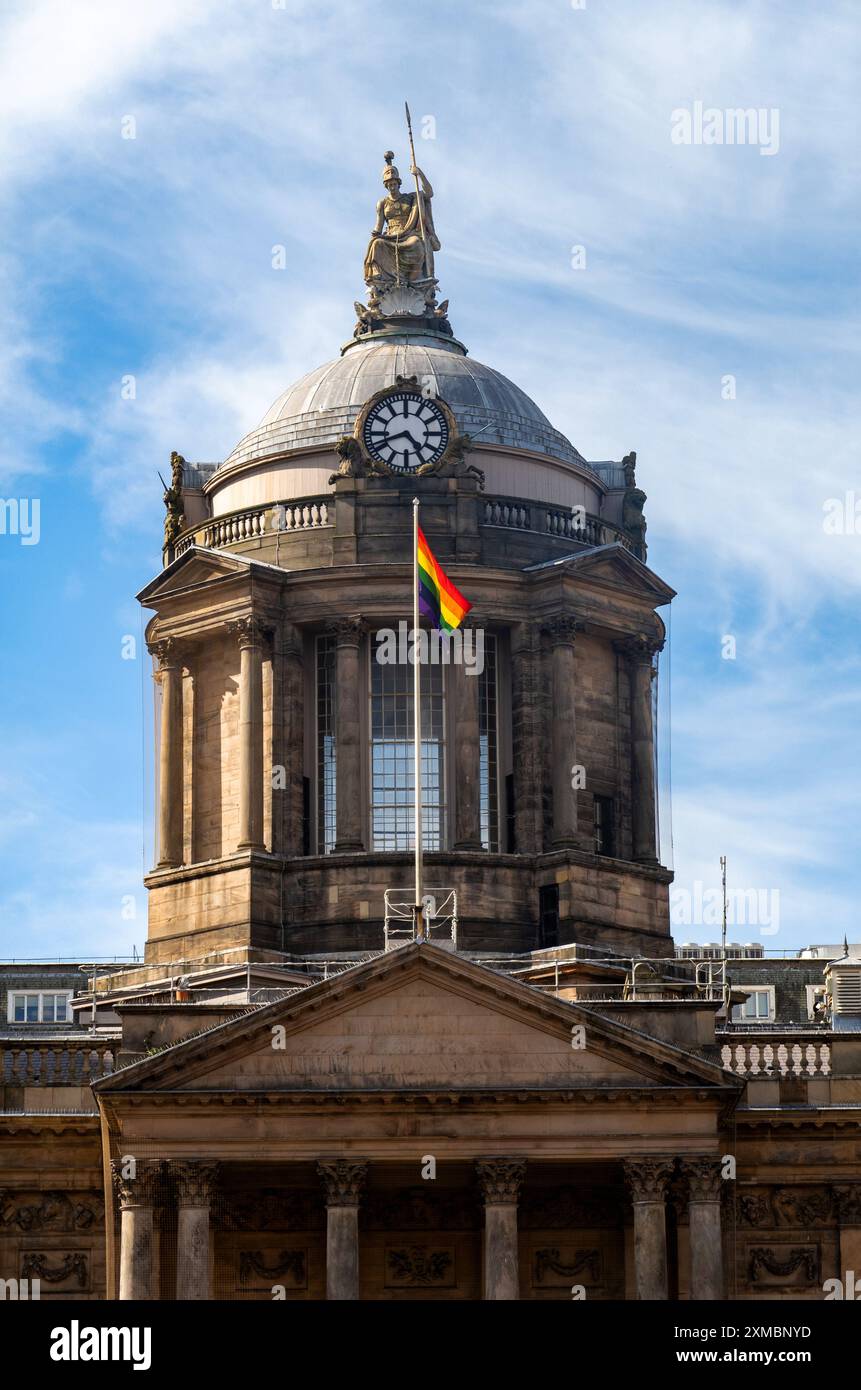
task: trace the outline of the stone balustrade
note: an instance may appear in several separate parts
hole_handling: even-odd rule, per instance
[[[630,550],[634,549],[631,540],[621,529],[596,516],[570,508],[530,502],[513,497],[484,496],[482,525],[506,528],[554,536],[588,545],[601,545],[617,542]]]
[[[177,558],[195,545],[210,549],[219,549],[277,532],[288,533],[334,526],[334,497],[327,495],[268,504],[255,508],[238,510],[205,522],[185,532],[177,541],[173,553]]]
[[[0,1050],[0,1084],[10,1086],[84,1086],[114,1071],[115,1051],[103,1045],[95,1047],[91,1038],[78,1042],[58,1041],[58,1043],[33,1046],[4,1044]]]
[[[748,1039],[726,1041],[721,1048],[721,1062],[724,1068],[742,1077],[793,1077],[828,1076],[831,1072],[831,1053],[828,1043],[803,1039],[773,1038],[756,1041]]]

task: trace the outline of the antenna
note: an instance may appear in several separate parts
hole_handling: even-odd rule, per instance
[[[726,960],[727,914],[727,889],[726,870],[727,860],[725,855],[721,855],[720,862],[722,881],[722,955],[725,964]]]

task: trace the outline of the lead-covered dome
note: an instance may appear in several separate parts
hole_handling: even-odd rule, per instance
[[[585,462],[567,439],[555,429],[530,397],[500,372],[467,356],[460,343],[430,335],[406,334],[355,342],[340,356],[304,376],[277,398],[258,426],[242,439],[224,464],[225,468],[284,455],[295,450],[331,445],[344,433],[351,433],[359,411],[374,393],[394,384],[398,376],[416,376],[423,389],[431,382],[435,391],[451,408],[461,430],[485,443],[532,451],[581,465]]]

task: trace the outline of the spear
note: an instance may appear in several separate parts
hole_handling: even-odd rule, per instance
[[[432,279],[432,266],[424,222],[423,209],[423,201],[419,183],[418,173],[414,174],[419,217],[419,224],[421,237],[424,245],[426,275]],[[414,170],[417,168],[409,105],[405,101],[405,109],[412,166]]]

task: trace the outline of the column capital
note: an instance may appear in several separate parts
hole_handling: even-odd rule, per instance
[[[477,1160],[475,1165],[476,1173],[486,1205],[513,1204],[517,1202],[520,1189],[526,1173],[526,1160],[518,1157],[501,1156],[492,1158]]]
[[[148,650],[157,659],[160,671],[179,668],[187,662],[189,651],[189,643],[174,636],[165,636],[148,643]]]
[[[639,633],[618,639],[613,642],[613,649],[625,658],[633,665],[641,664],[651,666],[655,655],[663,649],[665,641],[644,633]]]
[[[340,1158],[320,1159],[317,1164],[317,1172],[324,1184],[326,1206],[357,1206],[366,1180],[369,1163],[363,1159],[355,1160]]]
[[[854,1227],[861,1226],[861,1182],[851,1182],[853,1183],[832,1185],[832,1192],[836,1207],[839,1225],[843,1227]]]
[[[271,625],[264,622],[260,617],[253,615],[246,615],[227,622],[226,629],[229,634],[236,637],[239,648],[252,648],[261,646],[271,633]]]
[[[169,1173],[176,1185],[177,1202],[180,1207],[208,1207],[216,1186],[220,1165],[217,1161],[179,1160],[172,1160],[168,1162]]]
[[[672,1158],[648,1158],[623,1159],[624,1176],[633,1203],[644,1202],[664,1202],[667,1186],[673,1174],[674,1162]]]
[[[335,638],[338,645],[351,645],[358,646],[363,636],[368,629],[368,625],[362,614],[351,614],[332,619],[326,624],[326,630],[329,635]]]
[[[582,619],[570,614],[558,614],[542,622],[542,632],[548,636],[553,646],[575,645],[577,635],[583,632],[585,625]]]
[[[160,1193],[163,1168],[163,1160],[136,1160],[134,1177],[123,1176],[123,1170],[127,1165],[127,1160],[111,1160],[111,1169],[114,1186],[121,1208],[126,1209],[134,1207],[154,1207]]]
[[[720,1202],[724,1185],[722,1181],[720,1161],[716,1158],[708,1157],[686,1158],[681,1161],[681,1171],[687,1181],[689,1202]]]

